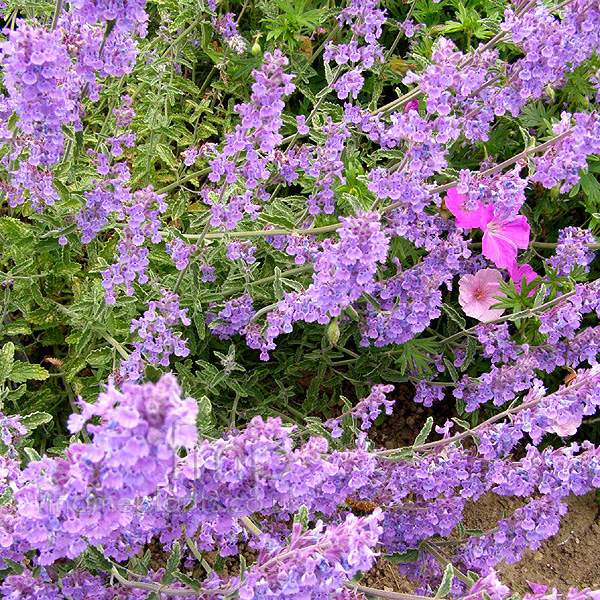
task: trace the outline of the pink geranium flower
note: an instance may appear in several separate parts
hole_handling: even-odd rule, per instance
[[[464,229],[479,228],[483,231],[482,248],[482,254],[487,258],[492,261],[500,268],[509,268],[516,259],[519,248],[524,249],[529,245],[530,228],[525,216],[519,215],[513,220],[501,220],[494,214],[493,207],[480,202],[475,210],[466,210],[465,205],[468,196],[459,193],[456,187],[449,189],[445,201],[445,205],[455,217],[457,227]]]
[[[482,242],[482,255],[491,260],[500,268],[509,268],[517,258],[518,248],[525,249],[529,246],[530,227],[525,216],[519,214],[513,221],[500,220],[494,215],[492,206],[487,206],[485,211],[481,228],[484,232]]]
[[[508,268],[509,275],[514,282],[517,291],[521,292],[523,277],[525,277],[526,284],[529,284],[539,276],[528,263],[524,263],[523,265],[519,266],[516,260]],[[527,296],[531,296],[535,294],[536,289],[532,289]]]
[[[500,317],[504,313],[504,309],[491,309],[490,307],[499,301],[496,297],[500,295],[500,284],[502,280],[501,273],[495,269],[482,269],[474,275],[466,274],[459,281],[459,302],[465,313],[466,314],[483,322],[490,321]]]
[[[480,202],[476,210],[468,210],[465,206],[468,199],[467,195],[459,193],[456,187],[448,190],[447,194],[444,200],[445,206],[456,218],[456,226],[463,229],[468,229],[482,227],[483,221],[483,211],[486,207]]]

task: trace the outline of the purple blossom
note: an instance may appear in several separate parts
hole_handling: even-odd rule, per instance
[[[116,262],[102,272],[103,279],[102,284],[105,290],[105,302],[110,305],[115,303],[116,299],[115,285],[125,284],[125,294],[131,297],[134,292],[132,284],[137,277],[140,284],[146,283],[148,279],[146,271],[149,261],[147,257],[149,252],[143,245],[148,240],[155,245],[163,239],[159,230],[160,224],[159,215],[167,211],[167,205],[164,200],[166,194],[157,194],[150,185],[146,188],[137,191],[132,195],[128,204],[123,207],[123,215],[127,222],[117,246]]]
[[[239,35],[234,13],[229,12],[220,17],[213,17],[212,24],[215,30],[224,40],[228,40]]]
[[[381,407],[383,406],[386,414],[391,415],[396,400],[388,400],[385,394],[392,392],[395,389],[393,385],[378,384],[372,387],[371,393],[350,410],[336,418],[330,419],[323,424],[326,428],[331,429],[332,437],[337,438],[342,435],[342,430],[340,426],[344,418],[348,416],[361,420],[360,428],[364,431],[369,429],[373,423],[381,413]]]
[[[180,238],[174,238],[173,241],[166,244],[166,252],[172,259],[178,271],[182,271],[188,266],[189,262],[190,256],[196,253],[198,247],[194,244],[188,244]]]
[[[148,16],[145,10],[146,0],[72,0],[71,4],[73,13],[83,22],[93,25],[99,22],[115,22],[114,28],[119,32],[128,33],[137,30],[140,35],[144,37],[146,33]]]
[[[91,544],[104,544],[108,553],[123,557],[133,554],[146,540],[150,522],[144,527],[144,519],[135,524],[141,513],[131,510],[118,510],[125,505],[134,506],[146,496],[154,494],[159,486],[165,486],[173,476],[176,452],[179,447],[192,448],[197,438],[195,421],[198,408],[194,399],[181,399],[179,388],[171,375],[164,375],[157,384],[137,385],[125,382],[120,390],[110,385],[94,405],[80,401],[81,413],[70,415],[68,422],[70,431],[76,434],[93,417],[99,418],[99,424],[87,424],[86,428],[92,439],[90,443],[72,443],[63,457],[44,457],[27,465],[15,487],[14,501],[18,511],[11,515],[3,507],[0,527],[5,535],[10,535],[15,545],[22,542],[39,551],[38,564],[47,566],[62,557],[76,558]],[[131,533],[131,544],[118,550],[118,541],[128,528]]]
[[[180,309],[178,295],[163,288],[160,301],[149,301],[148,308],[141,319],[132,319],[130,333],[136,333],[143,341],[133,343],[135,349],[127,361],[121,361],[121,374],[125,377],[134,381],[140,378],[143,373],[143,355],[149,362],[168,368],[171,354],[185,358],[190,353],[185,340],[174,334],[173,325],[190,325],[191,321],[187,316],[188,309]]]
[[[247,265],[253,264],[257,261],[254,255],[257,249],[249,240],[238,241],[240,240],[235,240],[226,244],[227,254],[227,258],[230,260],[243,260]]]
[[[587,157],[591,154],[597,154],[600,150],[600,118],[595,114],[578,113],[572,114],[563,111],[561,121],[553,126],[553,131],[557,136],[565,133],[569,134],[559,141],[544,153],[533,158],[535,173],[531,176],[532,181],[540,183],[549,190],[562,182],[560,189],[561,193],[569,191],[580,179],[579,173],[581,169],[587,168]],[[571,120],[576,123],[571,127]]]
[[[252,298],[245,293],[243,296],[226,301],[223,308],[216,314],[209,312],[206,319],[207,324],[211,325],[211,331],[221,339],[227,339],[233,335],[240,333],[249,322],[254,313]]]
[[[583,268],[584,273],[589,273],[589,266],[595,258],[596,252],[591,248],[586,247],[586,244],[597,244],[597,241],[591,231],[575,227],[568,227],[559,231],[558,240],[558,245],[555,252],[555,256],[551,257],[547,262],[552,268],[556,270],[558,276],[566,277],[570,275],[573,270],[578,267]]]

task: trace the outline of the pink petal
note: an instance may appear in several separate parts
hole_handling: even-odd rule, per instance
[[[463,229],[469,229],[483,226],[483,212],[484,206],[481,202],[477,209],[470,211],[465,209],[464,204],[467,200],[467,196],[458,192],[456,186],[448,191],[444,201],[446,208],[456,217],[456,226]]]
[[[547,585],[539,584],[527,581],[532,591],[536,594],[542,594],[546,592],[548,588],[548,586]]]
[[[476,277],[478,283],[486,285],[486,289],[492,287],[494,288],[493,292],[490,296],[496,295],[499,289],[502,278],[502,274],[496,269],[489,268],[485,268],[477,272]]]
[[[525,249],[529,246],[530,227],[525,216],[520,215],[510,222],[506,221],[502,222],[501,227],[497,232],[498,235],[512,241],[517,248]]]
[[[508,268],[509,275],[515,284],[515,287],[520,293],[524,276],[527,284],[531,283],[534,279],[540,277],[528,263],[524,263],[523,265],[519,266],[516,260]],[[531,291],[527,296],[533,296],[537,288]]]
[[[474,318],[482,322],[487,322],[500,317],[504,313],[504,309],[489,309],[490,303],[483,300],[475,300],[470,303],[463,306],[463,310],[465,314]],[[493,303],[497,303],[495,299]]]
[[[495,235],[487,229],[484,233],[482,241],[482,254],[487,258],[495,263],[499,268],[507,268],[514,263],[517,255],[517,246],[511,240],[501,236]]]

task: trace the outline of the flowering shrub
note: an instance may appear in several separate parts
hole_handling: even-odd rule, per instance
[[[515,562],[557,532],[569,495],[600,489],[600,452],[593,431],[583,426],[600,404],[600,282],[595,261],[600,213],[600,117],[594,105],[600,97],[600,6],[596,0],[472,2],[307,1],[83,0],[29,3],[0,2],[2,78],[0,97],[0,250],[2,309],[0,352],[0,592],[4,598],[295,598],[363,599],[364,594],[399,600],[428,596],[502,600],[512,593],[496,572],[501,561]],[[415,402],[455,404],[455,418],[436,425],[431,417],[409,447],[382,450],[369,438],[371,426],[392,413],[399,387],[413,388]],[[466,505],[487,495],[520,497],[522,506],[476,536],[461,526]],[[415,597],[368,587],[361,575],[386,558],[415,583]],[[165,568],[152,569],[147,548],[154,539],[170,555]],[[533,583],[524,600],[554,600],[557,592]],[[570,589],[568,599],[600,598],[600,591]],[[238,557],[239,573],[223,571],[225,557]],[[248,565],[243,545],[258,553]]]

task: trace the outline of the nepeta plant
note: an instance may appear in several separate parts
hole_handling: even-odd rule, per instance
[[[15,0],[0,4],[4,18],[0,107],[0,225],[3,347],[0,351],[0,551],[3,598],[227,598],[362,598],[364,594],[403,600],[408,596],[362,586],[361,575],[387,556],[415,583],[415,596],[502,600],[511,593],[495,571],[501,559],[512,563],[556,533],[570,496],[600,488],[600,455],[594,439],[582,437],[583,426],[600,404],[600,289],[597,264],[599,126],[597,109],[600,8],[596,0],[567,0],[555,6],[533,0],[505,4],[475,1],[479,22],[468,25],[463,4],[390,6],[374,1],[242,3],[88,0],[23,7]],[[375,420],[393,412],[398,384],[414,386],[414,400],[427,406],[455,401],[457,417],[442,424],[428,420],[411,447],[380,449],[368,437]],[[492,529],[474,537],[461,526],[466,505],[484,495],[515,496],[523,502]],[[145,549],[156,539],[170,556],[164,570],[151,569]],[[526,600],[550,600],[556,593],[534,584]],[[239,555],[240,573],[224,573],[221,562]],[[598,598],[598,591],[571,589],[568,599]],[[258,554],[250,565],[240,549],[243,542]]]

